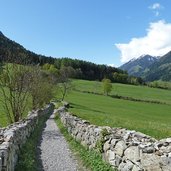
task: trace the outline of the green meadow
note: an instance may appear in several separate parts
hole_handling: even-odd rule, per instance
[[[171,137],[171,91],[153,88],[142,86],[138,86],[119,84],[113,84],[113,89],[111,94],[114,94],[148,100],[154,100],[167,103],[168,104],[158,104],[143,102],[137,102],[128,100],[118,99],[107,96],[101,95],[97,95],[92,93],[88,93],[85,91],[100,93],[102,93],[101,83],[93,81],[73,80],[74,90],[69,93],[66,98],[66,101],[70,102],[71,106],[70,111],[74,114],[80,117],[89,121],[93,124],[104,126],[105,125],[113,127],[122,127],[133,130],[140,131],[144,133],[159,139],[167,137]]]
[[[171,90],[167,90],[155,88],[151,88],[146,86],[138,86],[125,84],[113,83],[112,85],[113,87],[112,92],[109,94],[113,95],[117,95],[125,97],[131,97],[137,99],[145,100],[158,101],[164,103],[171,104]],[[82,91],[87,91],[95,93],[103,93],[101,82],[95,81],[77,80],[73,80],[74,89]]]

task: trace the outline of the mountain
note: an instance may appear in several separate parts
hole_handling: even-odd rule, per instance
[[[145,75],[145,80],[148,81],[160,80],[167,81],[171,81],[171,51],[169,52],[163,56],[159,58],[159,60],[151,65],[150,66],[148,71]]]
[[[1,31],[0,34],[0,65],[2,61],[21,64],[31,64],[35,65],[37,64],[42,65],[46,63],[53,64],[58,70],[66,68],[69,70],[70,68],[70,73],[73,73],[73,78],[85,79],[90,80],[101,80],[106,77],[107,78],[113,79],[113,73],[118,73],[119,77],[120,76],[120,80],[122,80],[121,78],[124,77],[126,78],[129,77],[123,70],[113,67],[105,65],[100,65],[90,62],[77,59],[73,59],[65,57],[66,58],[55,58],[49,57],[42,55],[37,54],[26,49],[18,43],[15,42],[6,37]]]
[[[126,63],[119,67],[120,69],[125,70],[127,71],[129,75],[137,76],[138,77],[142,77],[144,76],[146,72],[148,72],[150,66],[157,61],[158,61],[158,57],[154,57],[149,55],[144,55],[140,56],[141,57],[135,59],[135,58],[130,60],[130,61]]]
[[[15,62],[20,63],[24,63],[24,61],[30,62],[34,64],[55,63],[54,62],[54,58],[50,57],[47,57],[43,55],[39,55],[35,53],[25,49],[24,47],[14,41],[13,41],[8,38],[0,31],[0,60],[4,60],[5,61],[7,60],[11,62],[17,61]],[[20,60],[20,61],[18,60],[19,58]]]

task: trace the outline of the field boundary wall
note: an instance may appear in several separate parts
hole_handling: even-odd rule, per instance
[[[55,105],[51,104],[47,106],[44,109],[35,111],[29,112],[28,116],[24,119],[7,127],[3,128],[0,128],[0,171],[14,171],[18,160],[18,156],[21,148],[26,142],[30,136],[31,134],[35,129],[37,125],[40,118],[46,116],[44,115],[48,115],[53,112],[54,106]]]
[[[113,128],[105,126],[99,126],[93,125],[88,122],[77,117],[68,112],[65,107],[61,107],[55,111],[60,117],[61,121],[67,129],[69,133],[73,138],[89,149],[99,150],[102,154],[103,160],[107,161],[113,168],[117,168],[120,171],[171,171],[171,138],[168,138],[160,140],[159,141],[149,136],[137,131],[132,130],[128,130],[124,128]]]

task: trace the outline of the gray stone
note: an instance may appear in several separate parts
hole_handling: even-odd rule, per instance
[[[118,170],[123,171],[132,171],[133,165],[134,167],[133,163],[128,160],[125,162],[123,162],[119,165]]]
[[[124,141],[120,141],[116,144],[115,149],[116,154],[117,154],[122,157],[123,155],[124,150],[127,148],[127,147]]]
[[[115,155],[114,151],[108,150],[110,151],[107,151],[108,160],[111,165],[114,166],[115,166]]]
[[[148,171],[162,171],[160,165],[159,160],[160,162],[160,157],[155,155],[156,154],[152,154],[142,153],[141,159],[141,163],[143,168]]]
[[[100,134],[102,130],[101,128],[95,128],[94,131],[96,135],[100,135]]]
[[[103,146],[103,148],[104,152],[105,152],[110,149],[110,147],[109,140],[105,142]]]
[[[162,169],[162,171],[171,171],[171,167],[169,166],[163,166]]]
[[[143,138],[148,136],[140,132],[136,132],[133,134],[139,138]]]
[[[161,164],[165,166],[170,166],[171,168],[171,157],[163,156],[161,156]]]
[[[115,166],[117,166],[118,167],[122,160],[122,158],[118,155],[116,155],[115,158]]]
[[[166,142],[171,143],[171,138],[166,138]]]
[[[0,156],[0,171],[2,170],[2,158]]]
[[[142,150],[144,153],[154,153],[155,152],[155,148],[151,146],[152,147],[147,147]]]
[[[119,140],[117,139],[112,139],[111,142],[111,146],[114,147]]]
[[[128,148],[127,148],[124,153],[125,157],[131,161],[134,162],[136,162],[140,160],[140,152],[138,146],[132,146]]]
[[[82,135],[80,132],[76,135],[76,141],[81,141]]]
[[[142,169],[136,165],[134,165],[132,169],[132,171],[143,171],[143,169]]]

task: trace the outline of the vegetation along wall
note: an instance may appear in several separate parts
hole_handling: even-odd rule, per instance
[[[30,135],[34,130],[35,129],[39,119],[43,116],[53,112],[54,105],[50,104],[45,109],[41,110],[33,111],[28,114],[27,118],[21,121],[9,126],[5,128],[0,128],[0,171],[14,171],[14,169],[18,159],[18,156],[20,149],[25,142],[26,142]]]
[[[116,128],[104,127],[92,125],[88,122],[70,114],[70,113],[66,111],[64,107],[61,107],[55,112],[58,113],[61,120],[65,127],[67,127],[69,133],[78,141],[84,146],[88,148],[97,150],[101,152],[104,160],[110,163],[114,168],[118,168],[119,171],[171,171],[171,138],[168,138],[160,140],[159,141],[149,136],[139,132],[133,131],[128,130],[123,128]]]

